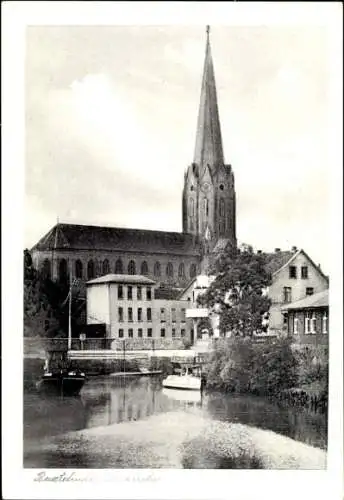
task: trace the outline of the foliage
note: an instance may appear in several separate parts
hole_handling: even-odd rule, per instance
[[[207,380],[207,386],[237,392],[249,392],[260,394],[275,393],[286,388],[294,386],[297,380],[297,363],[288,340],[283,339],[270,343],[258,344],[249,338],[240,338],[238,339],[220,339],[217,343],[206,372]]]
[[[26,249],[24,252],[24,336],[30,337],[35,336],[46,337],[50,338],[55,337],[63,337],[67,335],[68,327],[68,302],[66,299],[69,291],[68,284],[59,284],[54,282],[42,273],[34,268],[30,252]],[[74,295],[72,303],[72,316],[74,326],[80,314],[81,310],[80,303]]]
[[[264,294],[264,290],[271,282],[271,276],[265,271],[265,254],[254,254],[249,246],[247,251],[220,255],[217,260],[213,271],[217,276],[207,291],[199,297],[199,304],[209,308],[213,312],[219,314],[220,318],[219,328],[221,333],[231,332],[235,336],[252,336],[255,331],[262,330],[262,315],[270,308],[270,299]]]

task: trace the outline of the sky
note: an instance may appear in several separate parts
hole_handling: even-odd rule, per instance
[[[182,193],[184,172],[193,159],[206,37],[204,26],[31,26],[26,29],[26,86],[25,247],[31,247],[58,221],[63,222],[176,231],[182,231]],[[235,174],[237,205],[237,239],[263,250],[302,248],[326,271],[330,264],[328,237],[330,210],[329,204],[328,115],[329,104],[328,33],[323,26],[217,26],[211,26],[210,36],[217,89],[225,162],[232,165]]]

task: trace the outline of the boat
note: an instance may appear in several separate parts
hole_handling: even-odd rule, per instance
[[[75,396],[79,394],[86,380],[86,374],[78,370],[62,370],[58,371],[46,371],[37,383],[36,387],[39,392],[49,394],[54,394],[66,396]]]
[[[182,363],[179,367],[175,367],[174,370],[175,373],[166,377],[162,382],[164,388],[184,390],[195,390],[199,391],[203,389],[204,382],[201,373],[200,366],[194,364]]]
[[[202,395],[201,391],[191,390],[188,391],[184,390],[172,389],[164,387],[161,392],[170,399],[188,404],[201,404],[202,400]]]
[[[64,396],[75,396],[79,394],[86,380],[86,375],[80,370],[69,362],[68,357],[68,352],[71,348],[71,341],[72,337],[71,326],[71,312],[72,288],[76,281],[74,280],[70,286],[69,293],[67,299],[69,298],[69,317],[68,340],[68,350],[51,350],[46,358],[44,368],[44,373],[36,385],[37,390],[41,393],[56,395],[57,394]]]

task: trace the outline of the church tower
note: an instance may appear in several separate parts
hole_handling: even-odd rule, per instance
[[[187,168],[184,178],[183,201],[183,231],[195,235],[202,245],[204,254],[215,249],[217,242],[223,248],[229,246],[236,248],[236,202],[234,180],[234,176],[231,165],[225,165],[224,159],[214,71],[209,36],[209,27],[207,28],[206,50],[196,136],[196,142],[193,163]]]

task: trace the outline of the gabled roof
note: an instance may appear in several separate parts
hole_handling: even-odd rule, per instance
[[[140,275],[135,275],[113,274],[108,274],[86,282],[86,285],[104,284],[109,283],[139,284],[146,285],[154,285],[156,282],[144,276]]]
[[[194,236],[189,234],[183,233],[137,229],[107,227],[58,223],[31,249],[34,250],[49,250],[62,249],[85,250],[101,250],[132,251],[139,252],[199,256],[199,247]]]
[[[305,297],[305,298],[289,304],[281,308],[284,311],[293,310],[306,309],[310,309],[328,307],[329,305],[329,290],[327,289],[321,292]]]
[[[273,253],[268,253],[264,254],[266,264],[265,268],[267,272],[273,275],[285,266],[290,260],[294,256],[295,252],[289,251],[281,251]]]
[[[312,265],[316,268],[323,278],[325,278],[328,282],[328,278],[303,249],[292,251],[276,252],[273,254],[266,254],[267,256],[268,262],[266,266],[266,270],[272,274],[276,274],[289,265],[293,262],[295,258],[301,254],[303,254],[305,258],[309,260]]]

